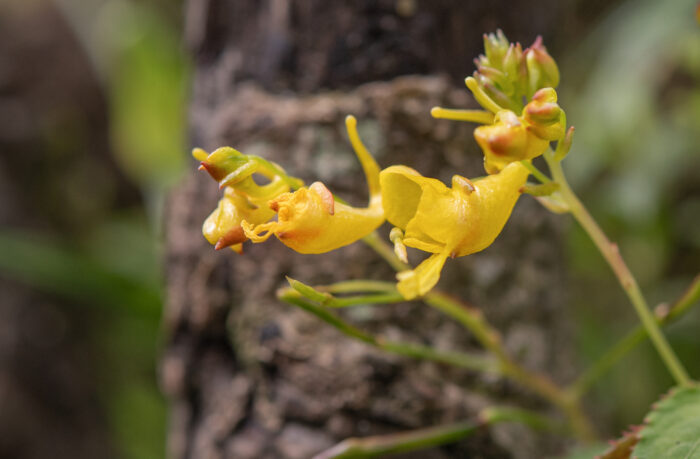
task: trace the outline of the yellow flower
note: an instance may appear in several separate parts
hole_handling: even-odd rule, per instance
[[[477,127],[474,132],[474,137],[482,149],[485,155],[484,164],[487,173],[492,174],[496,173],[512,162],[531,159],[543,154],[549,145],[549,141],[538,137],[529,127],[525,121],[509,110],[500,110],[495,117],[494,124]]]
[[[361,142],[357,133],[355,117],[347,116],[346,125],[351,142],[361,164],[368,182],[370,199],[368,207],[356,208],[337,201],[322,182],[316,182],[308,187],[303,187],[292,193],[284,193],[269,202],[270,208],[277,212],[277,221],[261,224],[250,221],[242,222],[244,233],[252,242],[263,242],[274,234],[281,242],[298,252],[308,254],[324,253],[352,243],[369,234],[382,224],[384,219],[379,188],[379,167]]]
[[[457,175],[453,176],[451,189],[436,179],[424,177],[414,170],[405,166],[392,166],[382,171],[380,176],[383,204],[387,220],[395,226],[404,230],[403,242],[406,246],[433,253],[413,270],[399,273],[397,289],[407,300],[424,295],[437,283],[447,257],[459,257],[480,251],[489,246],[502,230],[520,194],[520,188],[525,184],[528,174],[527,168],[516,162],[507,166],[499,173],[472,181]]]
[[[302,183],[297,179],[290,177],[277,165],[255,156],[244,155],[230,147],[222,147],[209,154],[200,149],[193,150],[193,156],[201,162],[200,170],[206,170],[224,189],[224,195],[220,200],[217,207],[204,222],[202,229],[203,235],[218,250],[228,247],[242,254],[242,243],[247,239],[241,226],[243,221],[259,224],[269,221],[276,214],[268,205],[268,201],[290,190],[292,186],[298,187]],[[257,185],[252,174],[259,174],[270,181],[265,185]]]

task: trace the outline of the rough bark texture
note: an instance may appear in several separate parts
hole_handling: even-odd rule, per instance
[[[350,340],[306,314],[275,300],[275,290],[285,285],[285,274],[312,284],[359,278],[393,280],[394,272],[361,242],[327,255],[301,256],[273,241],[254,246],[247,243],[245,256],[213,251],[200,234],[201,223],[215,205],[220,192],[208,177],[194,170],[170,198],[167,215],[167,303],[165,317],[167,344],[162,363],[162,383],[172,403],[168,449],[172,458],[306,458],[346,437],[392,432],[466,419],[494,401],[547,409],[543,402],[509,382],[387,355]],[[357,205],[366,199],[364,179],[346,139],[342,119],[348,112],[358,116],[361,135],[382,166],[401,163],[448,182],[451,175],[482,176],[481,158],[471,134],[473,126],[430,119],[429,110],[433,105],[466,107],[473,103],[457,82],[473,70],[471,59],[481,50],[480,33],[500,27],[512,38],[529,44],[537,33],[562,35],[552,24],[564,10],[561,2],[551,1],[529,8],[530,2],[495,2],[502,10],[486,9],[481,2],[360,1],[356,2],[296,1],[243,2],[214,0],[188,2],[186,35],[196,63],[191,113],[192,144],[209,149],[228,144],[246,153],[260,154],[284,165],[289,172],[309,182],[318,179]],[[486,316],[502,331],[509,351],[523,364],[562,380],[570,375],[569,331],[562,305],[563,287],[558,232],[553,218],[526,196],[497,242],[485,252],[449,262],[439,287],[482,307]],[[344,312],[349,321],[384,336],[429,343],[444,349],[477,349],[472,338],[453,322],[418,302],[369,309],[361,307]],[[458,444],[407,457],[542,457],[562,446],[522,428],[509,426],[485,431]],[[452,78],[408,76],[404,74],[447,74]]]

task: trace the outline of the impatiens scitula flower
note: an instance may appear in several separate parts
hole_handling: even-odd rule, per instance
[[[356,208],[338,201],[323,183],[317,182],[289,193],[284,193],[269,201],[269,207],[277,213],[277,221],[260,224],[250,221],[243,221],[242,226],[245,234],[252,242],[263,242],[273,234],[284,244],[298,252],[308,254],[324,253],[352,243],[368,235],[383,223],[384,219],[381,196],[379,189],[379,167],[360,140],[357,131],[355,118],[349,115],[346,119],[346,125],[351,143],[363,168],[369,187],[369,206],[362,208]]]
[[[200,169],[205,170],[224,188],[224,195],[219,202],[217,207],[204,222],[202,229],[203,235],[218,250],[229,247],[238,253],[242,253],[242,243],[247,239],[241,226],[243,221],[259,224],[269,221],[276,213],[267,205],[270,200],[303,184],[297,179],[287,176],[281,167],[256,156],[244,155],[230,147],[222,147],[209,154],[200,149],[193,150],[193,156],[201,161]],[[257,173],[269,180],[267,185],[258,185],[252,176]]]
[[[387,221],[404,231],[401,244],[434,254],[412,270],[399,273],[397,288],[406,299],[412,299],[426,294],[438,282],[442,268],[447,258],[464,256],[483,250],[491,244],[502,230],[520,194],[520,189],[526,182],[528,171],[521,163],[516,162],[508,165],[499,173],[472,181],[457,175],[453,176],[451,189],[436,179],[425,177],[407,166],[392,166],[382,171],[380,176],[383,204]]]

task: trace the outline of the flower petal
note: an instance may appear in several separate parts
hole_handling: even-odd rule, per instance
[[[436,285],[439,279],[441,271],[447,258],[448,254],[444,253],[438,253],[432,255],[421,263],[413,270],[400,272],[396,277],[400,280],[397,284],[397,288],[401,295],[408,300],[425,295],[428,292]]]

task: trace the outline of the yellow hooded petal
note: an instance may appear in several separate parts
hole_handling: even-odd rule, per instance
[[[453,177],[452,188],[448,187],[438,180],[420,176],[415,170],[401,166],[393,166],[382,171],[380,175],[385,212],[389,221],[404,232],[402,239],[404,245],[436,254],[411,271],[400,273],[398,289],[407,298],[425,294],[438,281],[440,271],[447,257],[463,256],[482,250],[492,243],[501,231],[511,213],[529,173],[518,161],[508,165],[499,173],[473,181],[457,176]]]
[[[436,193],[447,192],[447,187],[441,182],[435,179],[424,177],[413,169],[405,166],[400,165],[389,167],[382,171],[379,176],[383,206],[386,219],[395,226],[405,230],[409,221],[414,217],[425,187],[435,188]]]
[[[473,182],[476,191],[464,197],[467,203],[465,219],[470,223],[465,224],[465,231],[455,250],[455,256],[463,256],[483,250],[491,244],[500,233],[511,214],[516,203],[521,194],[520,189],[525,185],[529,172],[520,162],[514,162],[505,167],[500,173],[488,176]]]

